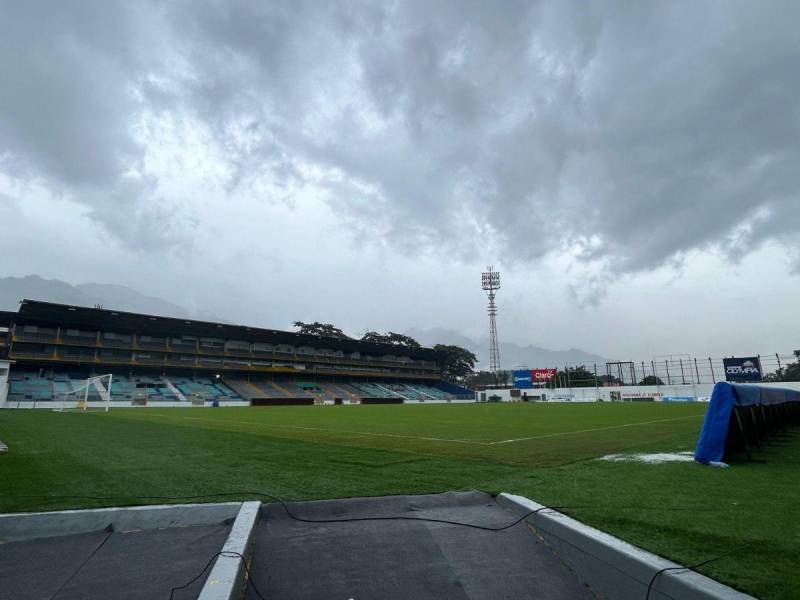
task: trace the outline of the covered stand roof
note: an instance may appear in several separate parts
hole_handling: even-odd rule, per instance
[[[9,311],[0,311],[0,326],[9,327],[15,320],[17,316],[17,313]]]
[[[292,332],[245,326],[135,313],[107,309],[75,306],[26,299],[21,302],[18,313],[0,313],[0,324],[5,314],[12,315],[15,322],[20,325],[24,324],[81,328],[131,334],[135,333],[160,337],[190,336],[218,338],[277,344],[305,345],[375,355],[403,354],[415,359],[432,361],[437,360],[439,354],[430,348],[412,349],[398,346],[331,337],[310,336]]]

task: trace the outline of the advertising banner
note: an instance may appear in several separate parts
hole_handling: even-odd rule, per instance
[[[727,358],[723,359],[726,378],[727,382],[760,382],[762,379],[762,372],[759,357],[738,357],[736,358]]]
[[[549,368],[545,369],[536,369],[532,370],[532,380],[535,382],[550,382],[554,380],[556,376],[557,370],[554,368]]]
[[[514,387],[518,389],[529,389],[533,387],[532,382],[532,372],[529,370],[515,370],[512,372],[514,384]]]

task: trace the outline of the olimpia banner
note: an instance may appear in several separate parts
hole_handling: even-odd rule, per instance
[[[733,357],[723,359],[724,367],[727,381],[740,383],[745,382],[758,382],[762,381],[762,371],[759,357],[743,357],[737,358]]]

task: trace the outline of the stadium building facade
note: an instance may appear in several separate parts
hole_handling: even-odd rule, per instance
[[[92,376],[112,374],[111,401],[116,406],[260,405],[279,404],[322,404],[434,402],[474,399],[471,391],[441,381],[439,355],[429,348],[416,349],[337,338],[312,336],[276,330],[33,301],[23,299],[18,312],[0,312],[0,358],[8,362],[7,407],[43,407],[55,400],[79,400],[70,394]]]

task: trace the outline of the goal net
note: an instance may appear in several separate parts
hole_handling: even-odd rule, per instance
[[[72,409],[87,411],[88,410],[101,410],[108,411],[111,404],[111,394],[112,374],[88,377],[82,384],[75,386],[70,390],[57,393],[54,398],[54,405],[53,410],[60,411]]]

